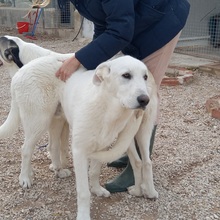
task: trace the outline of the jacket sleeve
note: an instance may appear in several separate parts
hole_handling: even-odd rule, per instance
[[[100,63],[105,61],[109,59],[116,54],[131,42],[134,32],[134,26],[135,18],[134,5],[133,0],[103,0],[102,3],[103,10],[106,18],[104,22],[106,26],[95,25],[96,30],[94,40],[80,50],[76,52],[75,56],[85,68],[89,69],[95,69]]]

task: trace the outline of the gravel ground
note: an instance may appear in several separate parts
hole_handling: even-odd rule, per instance
[[[179,219],[198,220],[220,219],[220,121],[211,117],[205,110],[205,103],[208,98],[220,94],[220,80],[217,76],[196,70],[194,74],[194,80],[190,85],[171,87],[161,87],[162,102],[161,107],[161,121],[158,127],[152,160],[156,188],[159,193],[159,197],[156,201],[130,196],[127,192],[112,194],[110,198],[103,198],[92,196],[91,211],[92,220],[175,220]],[[18,181],[21,159],[20,148],[23,142],[23,132],[20,128],[11,138],[0,140],[0,219],[30,220],[75,219],[76,215],[76,200],[75,179],[74,175],[65,179],[57,179],[49,169],[50,162],[45,148],[38,148],[42,144],[47,143],[47,134],[42,138],[36,147],[32,161],[35,174],[34,184],[31,189],[23,190],[19,185]],[[69,39],[60,39],[39,35],[35,43],[46,48],[61,52],[71,52],[83,46],[88,41],[81,39],[73,42]],[[0,98],[1,102],[0,109],[0,123],[4,123],[10,108],[10,78],[3,65],[0,69]],[[102,168],[101,185],[122,171],[120,169],[108,168],[105,163]],[[17,35],[14,30],[1,30],[1,36],[5,34]],[[69,163],[72,168],[71,157]]]

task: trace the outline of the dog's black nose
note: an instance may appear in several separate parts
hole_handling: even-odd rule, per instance
[[[141,107],[146,107],[149,102],[149,97],[146,95],[141,95],[137,97],[137,100]]]

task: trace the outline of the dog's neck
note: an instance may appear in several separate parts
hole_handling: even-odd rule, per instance
[[[124,108],[119,101],[119,100],[113,97],[105,96],[105,93],[98,93],[102,95],[98,95],[90,100],[87,106],[87,110],[90,112],[94,112],[92,118],[88,116],[89,118],[85,119],[92,125],[91,129],[92,127],[96,132],[95,136],[99,146],[102,148],[108,147],[110,145],[117,139],[119,133],[124,129],[130,118],[133,114],[134,112],[133,110]],[[96,125],[97,123],[97,128],[95,124],[94,126],[94,121]],[[103,99],[103,102],[99,101]],[[95,126],[96,128],[93,127]]]

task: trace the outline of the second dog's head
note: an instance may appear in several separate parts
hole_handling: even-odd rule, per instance
[[[1,59],[3,65],[7,68],[11,77],[15,76],[14,75],[18,70],[20,68],[24,65],[33,60],[40,57],[46,56],[52,53],[53,52],[49,50],[39,46],[33,43],[23,41],[21,38],[13,36],[7,36],[0,37],[0,61]]]
[[[139,109],[137,108],[145,109],[150,100],[149,99],[147,84],[148,75],[149,73],[147,68],[144,63],[130,56],[124,56],[105,62],[101,64],[96,68],[96,72],[93,79],[94,84],[99,86],[103,86],[103,90],[110,92],[113,96],[119,100],[123,107],[130,109]]]
[[[19,47],[15,40],[16,38],[15,36],[13,40],[13,37],[5,36],[1,37],[0,38],[0,58],[3,64],[5,63],[12,64],[10,63],[17,65],[18,68],[21,68],[23,65],[19,57]]]

